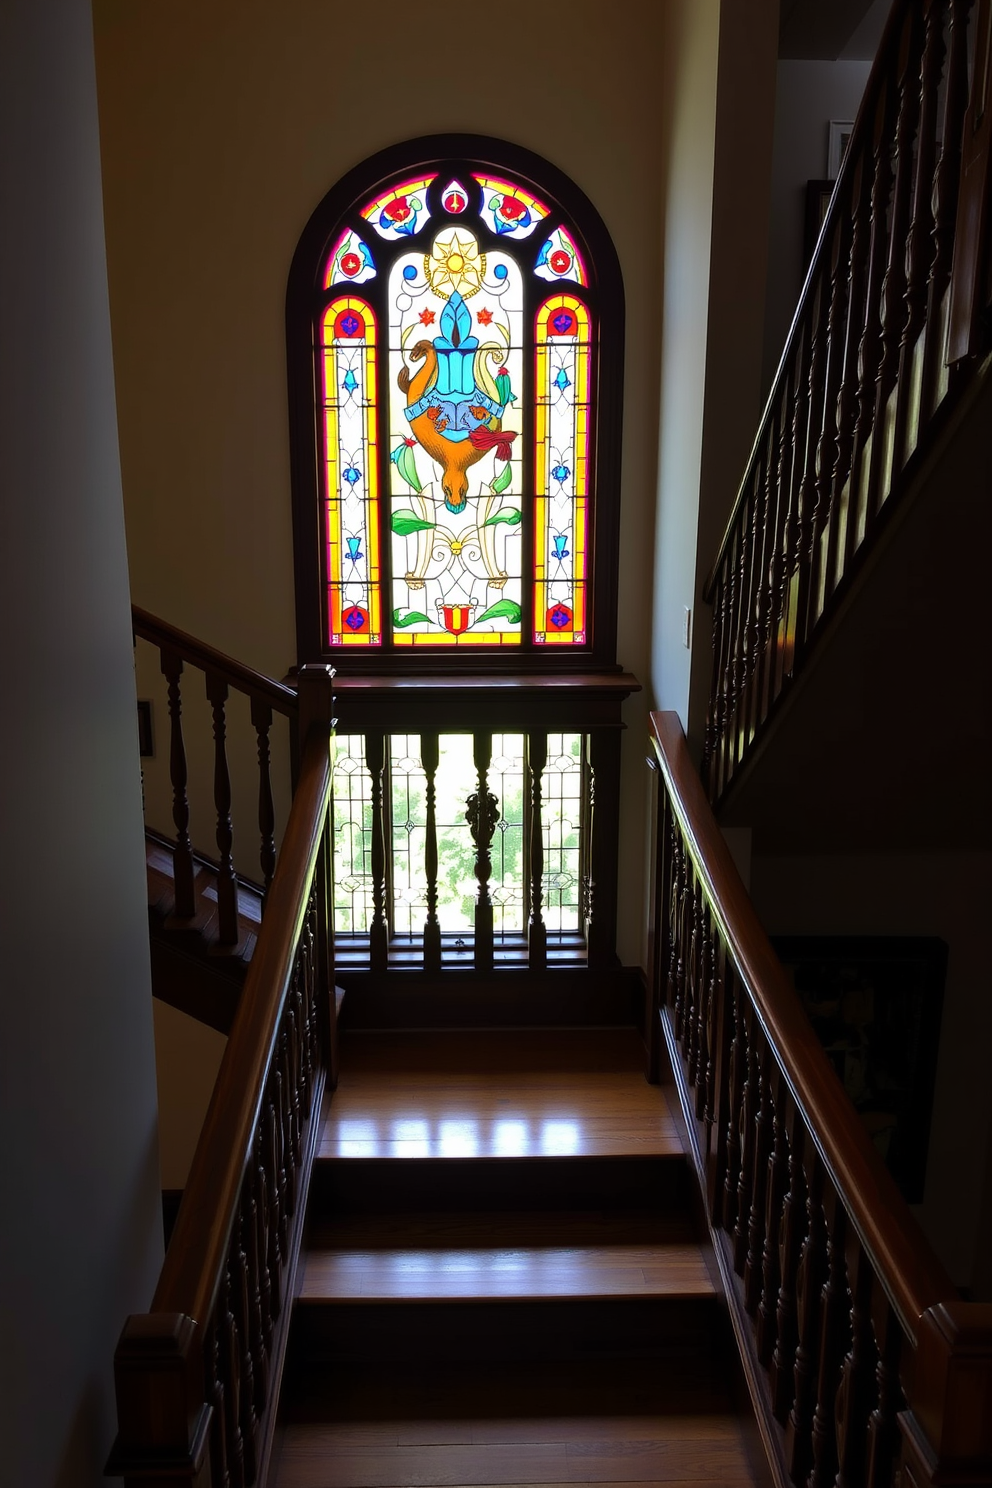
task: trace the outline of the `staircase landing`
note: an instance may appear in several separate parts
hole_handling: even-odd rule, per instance
[[[273,1484],[285,1488],[397,1488],[401,1485],[643,1484],[750,1485],[756,1482],[726,1360],[724,1318],[705,1253],[692,1234],[686,1166],[665,1090],[645,1083],[641,1043],[631,1029],[514,1033],[344,1034],[340,1086],[328,1103],[311,1188],[310,1239],[293,1326]]]

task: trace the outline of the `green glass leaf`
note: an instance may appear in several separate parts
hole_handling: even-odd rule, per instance
[[[494,494],[499,495],[509,486],[512,476],[510,463],[507,463],[491,484],[490,489]]]
[[[488,526],[504,523],[511,525],[518,525],[522,520],[522,514],[519,509],[507,508],[501,508],[486,520],[483,525]]]
[[[418,493],[422,490],[422,485],[417,473],[413,449],[404,442],[395,449],[390,456],[391,462],[395,464],[402,479]]]
[[[421,612],[415,611],[408,612],[405,616],[401,616],[399,609],[393,610],[393,625],[399,628],[405,628],[415,623],[422,622],[429,622],[429,617],[425,614]]]
[[[406,536],[415,532],[433,529],[435,524],[419,517],[412,510],[402,509],[393,513],[391,517],[391,529],[400,536]]]
[[[518,623],[521,618],[521,608],[515,601],[504,599],[489,607],[479,618],[476,622],[476,626],[487,619],[506,619],[513,623]]]

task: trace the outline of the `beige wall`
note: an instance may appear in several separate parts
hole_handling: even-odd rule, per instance
[[[624,0],[606,10],[598,0],[573,0],[567,11],[509,0],[452,52],[443,48],[446,26],[428,27],[398,0],[381,0],[374,30],[389,43],[371,48],[369,28],[325,0],[286,0],[278,6],[256,0],[174,0],[167,6],[96,0],[96,29],[111,295],[128,539],[134,597],[139,603],[276,676],[295,658],[283,309],[287,270],[298,238],[315,204],[344,172],[376,149],[415,135],[456,129],[498,135],[541,152],[581,185],[606,220],[621,258],[628,304],[619,659],[644,680],[648,677],[660,330],[663,94],[671,65],[669,34],[676,4]],[[625,811],[632,842],[642,838],[643,706],[633,705]],[[641,852],[626,854],[624,955],[638,960]],[[452,75],[417,81],[442,56]],[[525,23],[529,44],[518,56],[512,42]]]
[[[184,1188],[227,1041],[225,1036],[165,1003],[154,1000],[154,1016],[159,1122],[159,1147],[162,1188],[169,1191]]]

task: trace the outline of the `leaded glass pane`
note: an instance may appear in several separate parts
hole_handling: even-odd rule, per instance
[[[324,279],[324,289],[329,288],[336,284],[343,283],[362,284],[376,276],[376,268],[372,255],[363,240],[348,228],[338,240],[328,257]]]
[[[420,231],[430,216],[426,198],[427,188],[434,179],[433,174],[408,180],[380,195],[362,209],[361,214],[382,238],[392,241],[412,236]]]
[[[476,175],[475,179],[483,189],[483,218],[500,235],[509,235],[519,239],[529,237],[536,229],[541,220],[548,215],[548,208],[536,198],[521,187],[491,176]]]
[[[538,312],[535,333],[536,426],[534,530],[535,552],[535,642],[547,645],[585,644],[586,635],[589,435],[590,427],[590,316],[582,300],[564,293],[547,301]]]
[[[332,781],[334,834],[333,907],[335,929],[338,934],[367,933],[373,910],[371,862],[372,819],[371,782],[366,766],[364,735],[346,736],[338,735],[335,741],[335,757]]]
[[[542,776],[542,827],[544,844],[543,915],[548,932],[575,932],[580,924],[581,855],[580,838],[582,814],[582,735],[572,734],[549,734],[547,744],[547,764]]]
[[[588,281],[586,271],[580,254],[570,234],[562,227],[558,227],[542,246],[535,265],[535,273],[541,278],[551,282],[571,280],[584,287]]]
[[[375,399],[376,325],[371,307],[363,300],[348,297],[331,300],[322,321],[322,387],[325,485],[325,524],[328,585],[327,608],[329,642],[333,646],[378,645],[381,641],[381,616],[378,515],[377,421]]]

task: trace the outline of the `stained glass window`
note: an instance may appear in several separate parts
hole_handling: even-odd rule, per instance
[[[547,169],[556,189],[548,190],[508,164],[523,157],[507,147],[505,169],[460,154],[427,156],[422,166],[370,174],[370,184],[333,192],[310,226],[323,245],[309,284],[313,394],[318,413],[311,511],[319,511],[320,646],[300,650],[368,664],[405,657],[412,666],[461,654],[486,667],[500,658],[539,669],[542,657],[580,661],[595,650],[593,595],[615,595],[615,576],[595,567],[603,531],[615,553],[617,472],[603,461],[606,444],[598,435],[600,390],[619,404],[619,375],[611,388],[601,374],[605,335],[619,349],[622,302],[612,245],[582,193]],[[301,370],[297,536],[307,533],[307,469]],[[605,243],[617,287],[607,323],[601,271]],[[600,658],[608,660],[614,620],[599,618]]]

